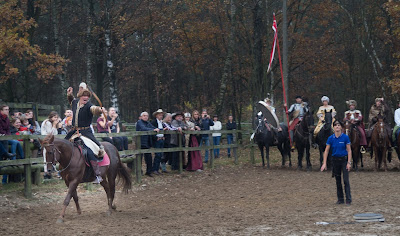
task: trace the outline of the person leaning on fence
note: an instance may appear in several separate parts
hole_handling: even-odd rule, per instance
[[[207,110],[204,109],[202,112],[201,116],[200,125],[201,130],[210,130],[210,126],[214,126],[214,122],[209,118],[211,117],[207,114]],[[200,147],[204,145],[206,146],[210,146],[210,142],[208,134],[203,134],[202,137],[200,144]],[[205,150],[205,156],[204,163],[208,163],[208,158],[209,151],[207,150],[209,149]]]
[[[236,122],[233,120],[233,116],[229,114],[228,121],[226,124],[226,129],[229,130],[236,130],[237,128]],[[233,135],[234,134],[230,133],[228,134],[227,135],[227,143],[229,144],[233,144]],[[228,158],[232,157],[231,156],[231,150],[229,147],[227,151],[228,153]]]
[[[216,115],[213,116],[213,121],[214,125],[212,126],[210,126],[210,130],[212,130],[217,131],[222,129],[222,125],[220,121],[218,120],[218,116]],[[221,134],[222,133],[214,133],[212,134],[213,140],[213,144],[218,146],[219,144],[220,146]],[[220,150],[221,149],[218,148],[214,149],[214,154],[215,158],[219,158],[220,156]]]
[[[201,122],[200,115],[199,111],[195,110],[192,112],[191,123],[192,121],[195,125],[195,130],[199,130],[199,131],[201,130],[200,125],[201,127]],[[201,134],[197,134],[195,135],[199,144],[201,143],[202,136]]]
[[[107,111],[104,111],[104,114],[101,114],[99,118],[98,117],[96,124],[97,122],[97,132],[100,133],[107,133],[105,134],[111,133],[110,127],[111,123],[112,122],[108,122],[104,115],[107,115]],[[110,143],[114,145],[114,139],[111,137],[103,137],[102,140]]]
[[[28,109],[27,111],[26,109],[25,116],[28,120],[31,125],[32,126],[34,127],[34,131],[33,134],[36,135],[40,135],[41,133],[41,128],[39,122],[37,121],[35,116],[34,115],[33,111],[30,109]]]
[[[120,124],[119,126],[120,120],[119,115],[114,107],[110,107],[109,110],[108,116],[107,118],[110,123],[110,129],[111,133],[120,133]],[[119,151],[128,150],[128,138],[125,136],[121,136],[117,137],[113,137],[114,144],[117,148]]]
[[[0,136],[9,135],[11,135],[10,129],[11,123],[10,125],[9,114],[9,107],[6,105],[1,105],[0,108]],[[8,142],[7,140],[4,140],[0,141],[0,158],[4,160],[5,159],[10,159],[16,156],[16,154],[10,153],[8,151]]]
[[[189,171],[202,171],[203,169],[203,164],[200,150],[197,150],[193,151],[189,151],[187,157],[188,158],[186,170]],[[185,146],[192,147],[198,147],[199,145],[198,140],[194,134],[189,134],[191,135],[185,135],[186,140]],[[191,121],[190,120],[191,116],[190,113],[185,113],[185,122],[189,130],[193,131],[196,130],[196,126],[199,130],[200,129],[199,127],[195,125],[196,124]]]
[[[161,109],[159,109],[153,113],[153,117],[156,118],[152,120],[151,123],[154,127],[156,127],[160,130],[162,130],[167,129],[165,125],[162,120],[164,115],[164,111]],[[163,153],[155,153],[155,155],[152,169],[152,173],[158,175],[160,174],[159,170]],[[163,148],[165,139],[164,134],[158,134],[152,137],[154,138],[153,142],[153,147],[156,148]]]
[[[172,152],[165,152],[161,160],[161,168],[163,173],[168,173],[166,166],[167,162],[170,164],[171,164],[172,158]],[[171,113],[167,113],[164,115],[163,124],[166,126],[167,130],[173,130],[171,131],[177,130],[177,128],[172,126],[171,121],[172,123],[172,115]],[[171,148],[171,134],[164,134],[164,148]]]
[[[326,170],[327,159],[330,149],[332,149],[333,175],[336,179],[337,192],[337,196],[338,200],[336,204],[344,204],[344,198],[342,184],[341,175],[343,172],[343,181],[345,186],[346,202],[347,205],[350,205],[352,201],[351,194],[349,178],[349,172],[351,168],[351,160],[352,156],[350,139],[346,134],[342,133],[343,125],[339,120],[333,121],[334,130],[334,134],[329,137],[326,144],[326,148],[323,157],[323,164],[321,167],[321,171]]]
[[[158,132],[160,130],[159,129],[153,126],[149,121],[149,114],[146,112],[142,112],[140,116],[142,118],[136,122],[136,131],[154,131]],[[153,177],[151,173],[152,169],[152,157],[151,153],[145,153],[144,155],[146,166],[146,171],[145,175],[150,176],[148,177]],[[152,135],[142,135],[141,138],[141,149],[148,149],[152,147],[152,143],[153,143],[152,139]]]
[[[184,121],[183,120],[184,114],[181,112],[177,112],[172,115],[172,123],[171,121],[172,126],[177,128],[177,131],[182,134],[182,140],[181,141],[182,147],[184,147],[185,142],[184,133],[183,135],[182,131],[187,129],[187,127]],[[179,154],[182,153],[182,164],[186,169],[185,162],[184,151],[178,151],[172,153],[171,169],[174,170],[179,170]],[[178,147],[179,145],[179,135],[177,134],[172,134],[171,137],[171,146],[174,147]]]

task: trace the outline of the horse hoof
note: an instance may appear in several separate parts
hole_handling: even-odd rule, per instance
[[[78,215],[81,215],[83,213],[81,212],[83,211],[79,210],[77,211]]]
[[[106,212],[107,216],[111,216],[112,215],[112,211],[110,210],[109,210]]]
[[[60,219],[57,219],[56,223],[60,224],[65,222],[64,221],[62,218],[58,218]]]
[[[302,170],[302,168],[303,167],[299,166],[298,165],[297,170]]]
[[[113,204],[112,207],[113,210],[116,210],[117,206],[116,208],[116,205]]]

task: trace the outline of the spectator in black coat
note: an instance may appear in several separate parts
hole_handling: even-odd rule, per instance
[[[233,120],[233,116],[229,114],[228,121],[226,124],[226,129],[229,130],[236,130],[237,128],[236,122]],[[228,144],[232,144],[233,142],[233,135],[234,134],[231,133],[227,134],[227,140]],[[232,157],[231,156],[230,148],[228,148],[228,158]]]
[[[159,129],[155,127],[148,121],[149,119],[149,114],[146,112],[142,112],[140,117],[142,118],[136,122],[136,131],[154,131],[158,132],[160,130]],[[145,135],[141,136],[141,149],[148,149],[152,147],[152,135]],[[146,171],[145,175],[152,177],[151,171],[152,169],[152,157],[151,153],[146,153],[145,155],[144,153],[146,166]]]

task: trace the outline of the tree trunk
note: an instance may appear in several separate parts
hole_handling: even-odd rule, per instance
[[[287,0],[283,0],[282,11],[283,14],[282,31],[283,42],[282,59],[283,75],[285,88],[286,98],[289,98],[289,80],[288,59],[288,36],[287,15]],[[286,116],[284,116],[284,122],[287,122]],[[288,101],[284,101],[285,104]]]
[[[231,25],[228,46],[228,48],[227,55],[225,59],[223,71],[221,78],[221,83],[218,101],[217,105],[217,109],[216,111],[217,115],[222,115],[222,112],[224,108],[224,100],[227,88],[227,80],[229,76],[231,73],[232,63],[232,59],[234,48],[235,41],[236,17],[236,4],[235,0],[230,0]]]
[[[111,27],[110,6],[110,0],[106,0],[105,3],[105,13],[106,17],[105,24],[105,34],[106,56],[106,61],[107,75],[109,83],[110,97],[110,106],[115,108],[118,112],[119,107],[118,102],[117,87],[117,83],[115,75],[114,66],[112,58],[112,36]]]
[[[93,43],[92,36],[92,24],[93,20],[92,17],[94,9],[94,5],[92,0],[88,0],[89,5],[87,11],[87,17],[86,38],[86,82],[90,87],[94,86],[93,73],[92,74],[93,68],[93,62],[92,64],[93,56],[93,48],[92,41]]]
[[[52,0],[51,3],[51,19],[53,31],[54,48],[55,52],[56,55],[60,55],[60,49],[59,32],[59,28],[58,7],[58,1],[56,0]],[[57,79],[58,79],[60,83],[59,84],[58,90],[60,94],[64,94],[67,86],[66,87],[65,75],[61,73],[57,75]],[[67,100],[63,98],[66,98],[62,96],[59,102],[57,102],[61,105],[62,109],[65,109],[67,105]]]

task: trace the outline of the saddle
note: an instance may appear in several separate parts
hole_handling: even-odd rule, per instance
[[[85,170],[84,175],[81,181],[81,183],[90,182],[92,182],[95,177],[95,174],[92,166],[90,162],[91,160],[95,160],[98,161],[97,157],[92,153],[92,155],[89,154],[89,152],[92,152],[85,144],[82,139],[76,137],[73,141],[74,146],[78,148],[81,154],[81,157],[83,157],[85,161]],[[110,160],[106,152],[103,157],[102,161],[98,162],[99,167],[100,166],[106,166],[110,165]]]

